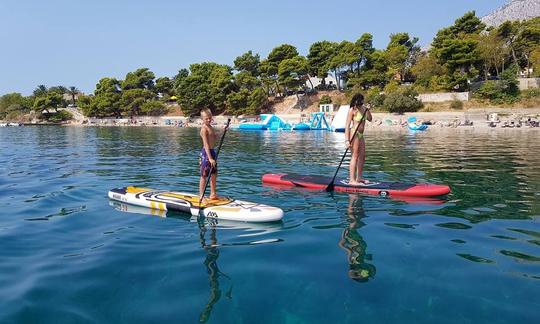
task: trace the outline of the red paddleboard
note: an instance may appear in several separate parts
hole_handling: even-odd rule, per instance
[[[414,184],[397,182],[372,182],[362,185],[349,185],[348,180],[336,178],[334,182],[334,190],[339,192],[360,193],[364,193],[374,195],[397,197],[432,197],[445,195],[450,193],[450,187],[446,185],[442,185],[425,183]],[[320,190],[325,190],[332,180],[332,177],[288,174],[265,174],[262,178],[263,183],[269,184]]]

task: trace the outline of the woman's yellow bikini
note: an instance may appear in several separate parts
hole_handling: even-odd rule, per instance
[[[359,111],[357,112],[356,112],[353,118],[353,119],[355,122],[359,122],[361,123],[364,119],[365,116]],[[357,131],[356,136],[358,139],[362,139],[364,134]]]

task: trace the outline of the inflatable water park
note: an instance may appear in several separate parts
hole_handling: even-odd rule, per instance
[[[274,131],[281,130],[325,130],[332,131],[333,129],[326,119],[326,118],[323,112],[316,112],[310,114],[309,122],[301,122],[294,124],[289,123],[282,118],[274,114],[261,114],[260,117],[261,121],[256,123],[244,123],[239,125],[237,129],[244,130],[270,130]]]

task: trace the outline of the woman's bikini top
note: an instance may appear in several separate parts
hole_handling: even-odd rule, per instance
[[[355,113],[353,119],[356,122],[360,122],[364,118],[364,114],[363,114],[359,111]]]

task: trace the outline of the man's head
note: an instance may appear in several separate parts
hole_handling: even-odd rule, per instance
[[[205,124],[210,124],[212,120],[212,113],[210,109],[208,108],[204,108],[200,111],[200,115],[202,120]]]

